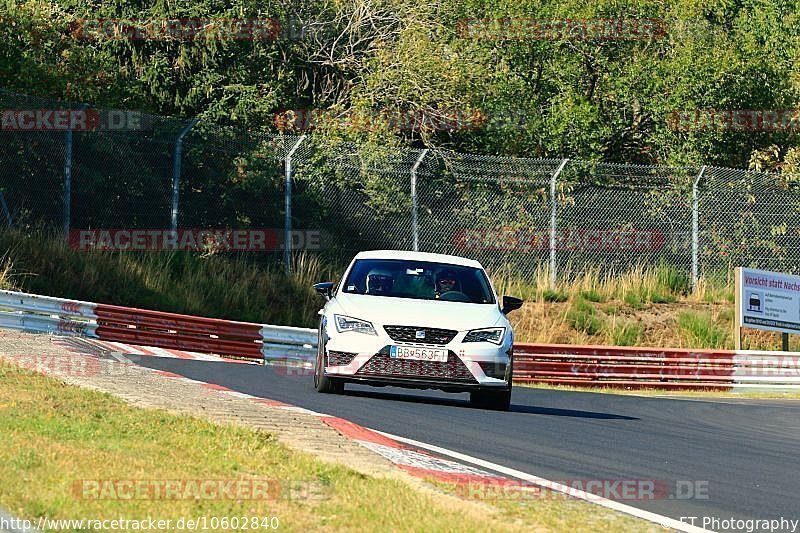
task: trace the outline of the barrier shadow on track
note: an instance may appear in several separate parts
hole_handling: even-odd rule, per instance
[[[432,405],[439,405],[455,407],[470,407],[469,401],[463,399],[407,394],[400,392],[392,392],[377,390],[363,390],[361,389],[355,390],[347,388],[343,394],[345,396],[349,396],[375,399],[380,400],[397,401],[413,403],[422,403]]]
[[[430,405],[440,405],[473,409],[467,400],[430,396],[406,394],[394,392],[346,389],[344,395],[349,396],[415,403],[422,403]],[[636,417],[607,413],[578,410],[551,408],[517,404],[511,404],[510,413],[531,414],[551,416],[596,419],[617,420],[636,421],[641,419]]]
[[[577,410],[520,405],[512,404],[511,409],[512,412],[521,412],[529,414],[536,414],[550,416],[567,417],[597,419],[636,421],[641,418],[631,416],[608,413]]]

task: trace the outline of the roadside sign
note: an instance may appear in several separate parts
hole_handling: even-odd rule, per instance
[[[736,309],[737,350],[740,343],[740,328],[745,327],[784,333],[800,333],[800,276],[740,267],[736,269],[735,305]]]

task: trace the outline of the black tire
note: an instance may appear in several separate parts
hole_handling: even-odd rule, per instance
[[[315,360],[314,385],[315,389],[320,393],[333,394],[340,394],[344,392],[344,382],[324,375],[324,367],[325,349],[321,326],[318,336],[318,347],[317,356]]]
[[[511,389],[506,390],[494,391],[474,391],[470,393],[470,404],[476,408],[501,411],[509,411],[511,403]]]

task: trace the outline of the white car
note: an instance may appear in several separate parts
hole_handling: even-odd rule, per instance
[[[521,299],[505,296],[501,307],[491,283],[482,266],[476,261],[450,255],[390,250],[362,252],[355,256],[337,288],[330,282],[318,283],[313,287],[328,300],[320,313],[318,347],[313,384],[320,393],[342,393],[346,382],[383,386],[387,385],[458,392],[469,391],[471,404],[481,407],[502,410],[509,409],[512,385],[513,331],[505,314],[523,305]]]

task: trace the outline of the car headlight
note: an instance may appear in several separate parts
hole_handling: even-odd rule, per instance
[[[334,315],[334,319],[337,331],[341,333],[348,332],[354,332],[372,335],[377,335],[377,334],[373,326],[370,322],[342,315]]]
[[[499,345],[502,344],[506,327],[496,327],[494,328],[488,328],[472,330],[468,332],[463,341],[464,342],[488,342]]]

